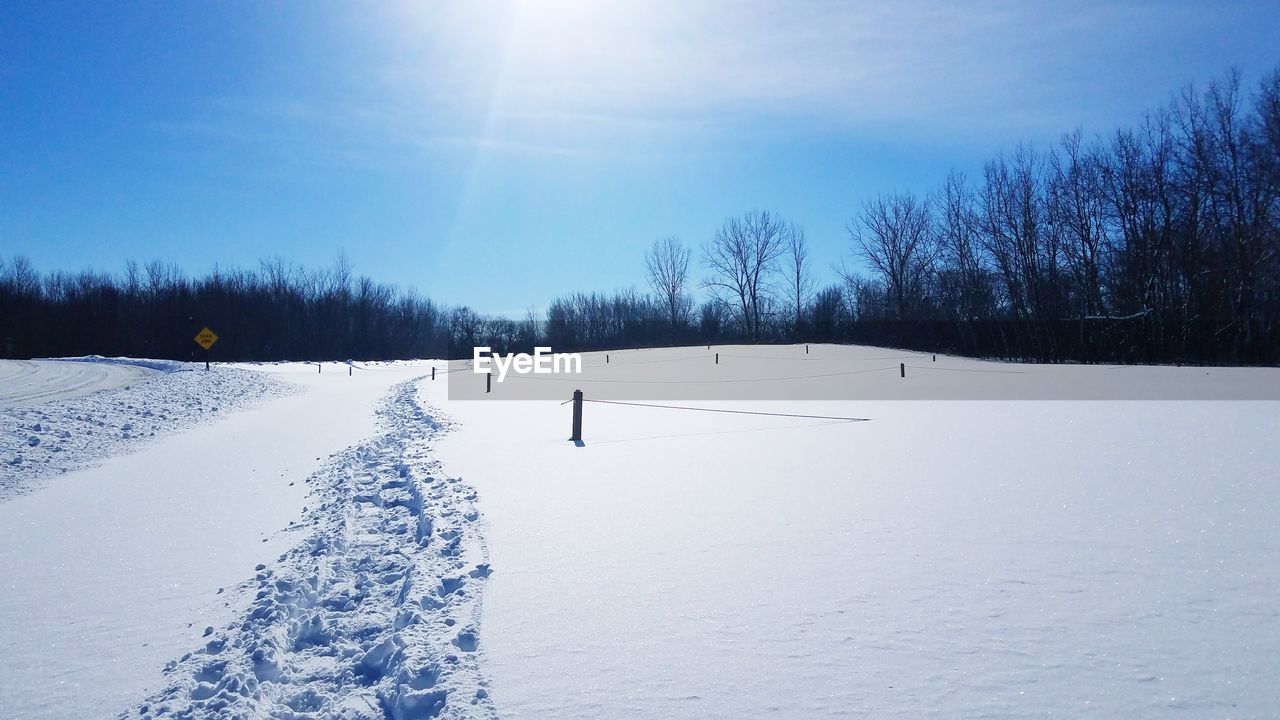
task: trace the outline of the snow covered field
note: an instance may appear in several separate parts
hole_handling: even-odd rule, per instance
[[[584,411],[584,448],[568,445],[569,409],[552,402],[457,402],[444,406],[465,428],[441,442],[441,459],[480,490],[494,575],[487,588],[482,638],[495,703],[504,717],[1112,717],[1272,717],[1280,698],[1274,678],[1280,676],[1280,580],[1273,561],[1280,549],[1280,404],[1273,402],[1044,402],[880,401],[711,403],[715,407],[869,418],[860,423],[720,414],[588,403]],[[1151,387],[1172,374],[1209,398],[1246,379],[1267,395],[1280,383],[1280,371],[1265,369],[1130,368],[1005,366],[1051,383],[1126,380]],[[621,352],[576,385],[617,398],[633,388],[613,382],[635,356],[634,377],[650,380],[664,353],[680,366],[678,351]],[[886,383],[905,382],[891,372],[846,375],[833,397],[875,396]],[[944,397],[946,380],[971,374],[913,371],[920,397]],[[796,374],[793,362],[782,360],[743,371],[764,377]],[[994,364],[948,358],[947,365],[962,370],[990,370]],[[667,387],[683,406],[706,388]],[[886,353],[869,349],[841,349],[846,363]]]
[[[1275,397],[1280,370],[1010,366],[952,358],[879,361],[902,351],[814,346],[814,358],[800,362],[797,348],[689,348],[586,355],[587,373],[541,400],[518,400],[520,381],[508,381],[487,400],[462,400],[482,379],[465,372],[429,379],[429,361],[358,366],[285,364],[157,374],[131,386],[0,411],[5,438],[31,432],[34,411],[58,429],[87,414],[115,433],[142,408],[164,407],[178,428],[43,461],[38,484],[9,469],[9,483],[28,491],[0,496],[0,667],[0,717],[556,717],[1271,717],[1280,701],[1280,580],[1273,563],[1280,550],[1280,403],[1272,401],[973,401],[974,383],[1008,383],[1039,397],[1106,388],[1118,397]],[[583,447],[567,442],[570,407],[559,402],[576,385],[595,398],[866,420],[760,416],[587,403]],[[181,383],[219,377],[239,411],[195,413]],[[707,399],[706,380],[749,378],[755,400]],[[704,361],[714,352],[745,357],[723,367]],[[759,388],[763,378],[827,375]],[[897,361],[914,366],[906,380],[897,377]]]

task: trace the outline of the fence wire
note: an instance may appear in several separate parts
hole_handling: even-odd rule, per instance
[[[584,398],[583,403],[591,403],[678,410],[747,415],[828,420],[847,422],[868,422],[871,418],[810,415],[806,414],[784,413],[758,411],[734,410],[727,409],[684,406],[591,399]],[[562,405],[573,401],[571,399]]]
[[[613,379],[589,379],[577,377],[548,377],[533,375],[520,375],[508,376],[508,379],[552,381],[558,382],[628,384],[685,385],[744,383],[756,383],[824,378],[899,370],[897,366],[828,373],[794,376],[762,378],[705,380],[635,380]]]
[[[909,359],[916,360],[926,357],[919,354],[895,356],[867,357],[863,358],[845,358],[806,356],[793,357],[783,356],[774,357],[768,356],[732,354],[724,353],[719,353],[720,357],[727,358],[766,360],[800,361],[819,362],[858,362],[894,360],[904,360]]]
[[[992,374],[1028,374],[1028,371],[1008,370],[992,370],[974,369],[952,368],[929,366],[922,366],[906,365],[907,369],[929,370],[931,371],[954,372],[981,373]]]

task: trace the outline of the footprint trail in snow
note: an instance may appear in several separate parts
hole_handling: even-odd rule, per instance
[[[166,666],[167,687],[123,714],[122,718],[340,718],[347,719],[496,718],[477,660],[481,591],[489,572],[473,489],[458,478],[445,477],[428,454],[429,442],[448,428],[417,405],[415,380],[396,386],[379,410],[382,434],[335,456],[310,478],[312,507],[297,527],[309,535],[270,567],[259,564],[255,578],[242,589],[256,593],[244,619],[220,631],[209,629],[207,645]]]

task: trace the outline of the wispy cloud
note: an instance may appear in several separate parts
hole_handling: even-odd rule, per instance
[[[1036,115],[1060,122],[1086,79],[1106,70],[1113,79],[1128,67],[1145,78],[1142,53],[1151,43],[1172,41],[1199,22],[1177,3],[1036,3],[991,1],[960,4],[917,0],[891,3],[807,2],[803,3],[727,0],[694,3],[660,0],[642,3],[591,2],[587,0],[512,0],[505,2],[470,2],[441,13],[438,5],[407,4],[389,21],[393,48],[381,77],[397,93],[415,97],[439,110],[528,117],[546,116],[635,118],[652,123],[674,118],[735,119],[747,114],[798,118],[844,127],[936,123],[940,115],[957,124],[1017,125]]]
[[[284,125],[304,125],[429,152],[464,150],[539,156],[571,156],[586,151],[624,155],[629,147],[619,139],[664,141],[676,137],[720,137],[737,132],[826,133],[933,139],[977,134],[1007,140],[1066,131],[1091,118],[1105,124],[1123,121],[1189,77],[1167,65],[1167,46],[1240,19],[1249,9],[1237,6],[1228,20],[1185,2],[1086,2],[1070,4],[984,0],[961,4],[928,0],[869,2],[742,0],[607,2],[595,0],[476,0],[453,3],[400,3],[361,8],[360,32],[368,33],[368,49],[344,70],[359,80],[357,92],[223,101],[226,116],[251,115]],[[1168,83],[1152,83],[1164,70]],[[1136,101],[1126,95],[1150,93]]]

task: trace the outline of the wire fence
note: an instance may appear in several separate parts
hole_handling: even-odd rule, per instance
[[[583,403],[590,403],[664,409],[745,415],[826,420],[849,422],[869,422],[871,418],[834,416],[758,411],[736,410],[717,408],[697,407],[673,405],[592,399],[583,398]],[[563,405],[575,399],[571,398]]]
[[[514,379],[578,383],[583,384],[594,383],[617,384],[668,385],[696,385],[758,383],[816,379],[900,370],[897,366],[828,373],[761,378],[714,379],[692,380],[652,380],[630,379],[603,379],[572,377],[551,377],[521,374],[508,376],[507,380]]]
[[[780,361],[823,362],[862,362],[896,360],[916,360],[925,357],[919,354],[855,358],[820,357],[807,355],[797,357],[777,356],[746,355],[723,353],[719,353],[720,357],[727,358]]]
[[[1013,370],[975,369],[953,368],[930,366],[925,366],[905,365],[905,369],[912,369],[933,371],[948,372],[980,373],[989,374],[1028,374],[1028,371]]]
[[[736,384],[780,383],[880,373],[898,373],[905,379],[907,369],[1004,374],[1027,374],[1020,370],[956,368],[938,367],[936,355],[932,356],[934,362],[928,365],[907,365],[906,361],[928,360],[930,356],[917,353],[855,358],[854,362],[900,361],[894,365],[816,373],[792,374],[780,376],[741,378],[649,379],[561,377],[518,374],[511,377],[518,380],[546,380],[560,382],[572,382],[580,387],[595,384],[664,386],[702,386]],[[746,409],[736,409],[651,402],[586,398],[580,389],[560,405],[574,403],[570,441],[583,447],[583,406],[587,403],[648,410],[704,413],[811,420],[837,424],[842,423],[869,422],[872,418]],[[714,355],[716,364],[720,365],[720,358],[769,361],[786,360],[822,363],[847,362],[851,359],[811,356],[807,348],[804,356],[796,357],[727,353],[719,352]],[[611,354],[605,353],[603,363],[595,362],[589,366],[596,369],[620,368],[655,363],[672,363],[710,359],[708,354],[632,362],[611,362]]]
[[[608,361],[602,363],[596,362],[588,364],[584,363],[585,367],[601,368],[628,367],[653,364],[679,362],[694,360],[705,360],[708,356],[705,354],[697,356],[690,356],[652,360],[636,361],[635,362],[627,361],[616,362]]]

